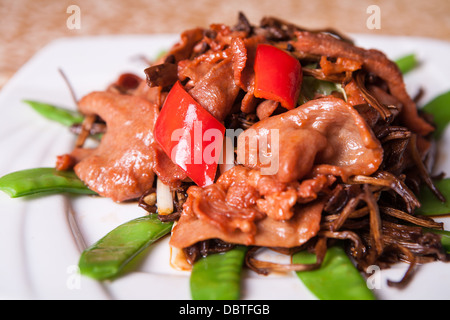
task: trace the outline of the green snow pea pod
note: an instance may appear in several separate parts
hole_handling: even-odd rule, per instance
[[[415,213],[421,215],[425,215],[430,216],[450,214],[450,178],[434,181],[436,186],[444,196],[447,201],[442,203],[431,191],[427,186],[423,186],[420,191],[418,198],[421,204],[421,207],[417,209]]]
[[[443,93],[436,97],[428,103],[423,107],[423,111],[432,115],[436,126],[436,130],[434,133],[435,137],[439,139],[441,137],[450,121],[450,91],[446,91],[448,92]]]
[[[0,178],[0,189],[11,197],[14,198],[36,194],[44,194],[65,193],[63,192],[82,194],[97,194],[88,188],[76,175],[73,171],[59,171],[54,168],[47,167],[22,170],[10,173]]]
[[[305,285],[318,299],[325,300],[375,300],[375,296],[368,287],[364,279],[341,247],[329,247],[321,267],[317,270],[296,272],[298,276]],[[311,264],[316,262],[316,255],[303,251],[293,255],[292,262],[302,264]]]
[[[240,297],[240,288],[241,272],[245,257],[247,247],[243,246],[237,246],[229,251],[210,255],[199,260],[194,264],[190,278],[190,285],[191,295],[193,300],[238,300]]]
[[[158,219],[157,215],[148,215],[127,222],[115,228],[94,244],[82,252],[79,262],[80,273],[98,280],[103,280],[112,278],[118,275],[121,270],[135,257],[146,248],[170,232],[173,224],[172,222],[168,223],[162,222]]]
[[[395,62],[399,68],[402,74],[405,74],[410,71],[414,69],[418,64],[415,54],[409,54],[402,57],[398,58]]]
[[[75,111],[69,110],[64,108],[58,107],[45,103],[34,101],[28,100],[24,100],[24,102],[31,106],[33,109],[44,117],[50,120],[57,122],[66,126],[70,126],[76,124],[82,123],[84,118],[81,114]]]

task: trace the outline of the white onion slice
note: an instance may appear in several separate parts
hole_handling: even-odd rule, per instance
[[[160,179],[157,179],[156,194],[157,199],[156,200],[156,205],[158,210],[158,214],[165,215],[172,213],[173,213],[173,196],[169,186],[164,184]]]
[[[192,267],[187,260],[185,254],[182,249],[176,248],[177,247],[170,246],[170,265],[173,269],[181,271],[189,271],[193,268]],[[173,229],[177,223],[178,222],[174,222],[172,229],[173,231]]]

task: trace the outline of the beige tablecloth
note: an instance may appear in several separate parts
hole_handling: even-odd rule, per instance
[[[207,26],[212,23],[224,23],[232,25],[236,22],[238,12],[242,10],[253,24],[257,24],[262,17],[272,15],[308,28],[320,28],[331,27],[346,33],[364,33],[431,37],[450,41],[450,0],[311,0],[189,0],[185,1],[173,0],[70,0],[0,0],[0,89],[17,70],[42,47],[56,38],[91,35],[116,34],[179,33],[185,29],[197,26]],[[79,9],[77,20],[73,20],[75,11],[71,11],[71,5],[76,5]],[[70,29],[74,26],[79,28]]]

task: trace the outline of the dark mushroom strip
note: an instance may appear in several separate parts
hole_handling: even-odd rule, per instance
[[[142,208],[151,214],[155,214],[157,212],[156,199],[156,188],[152,188],[148,190],[139,198],[138,205],[138,206]]]
[[[350,183],[364,184],[368,184],[377,186],[381,186],[389,188],[393,190],[404,199],[408,210],[407,211],[411,213],[413,212],[415,208],[420,206],[420,203],[412,191],[407,187],[405,183],[392,174],[388,172],[384,171],[380,171],[370,177],[368,176],[357,175],[350,178]]]
[[[391,123],[393,119],[393,115],[389,108],[380,103],[369,91],[366,87],[365,84],[366,73],[361,71],[355,71],[355,79],[356,83],[364,98],[368,103],[371,106],[377,110],[381,116],[384,121],[388,123]]]
[[[363,220],[358,219],[369,215],[369,207],[365,206],[358,209],[350,212],[346,218],[342,223],[338,223],[341,229],[347,228],[348,229],[357,229],[363,226],[369,225]],[[340,218],[341,214],[333,214],[329,215],[323,216],[321,226],[323,230],[329,230],[333,231],[336,230],[334,224],[335,221]],[[357,219],[360,221],[355,220]]]
[[[173,85],[178,79],[178,68],[176,64],[172,63],[164,63],[162,64],[154,65],[147,68],[144,71],[146,75],[147,83],[149,87],[154,87],[156,86],[165,87]]]
[[[349,195],[346,188],[341,184],[338,184],[332,191],[328,196],[327,200],[324,206],[324,211],[331,214],[339,212],[344,208],[347,203],[349,199]]]
[[[389,179],[393,181],[392,189],[403,198],[406,204],[407,210],[410,214],[414,212],[415,208],[420,207],[420,202],[412,191],[408,188],[404,182],[390,173],[385,171],[381,171],[376,174],[376,178],[385,179]]]
[[[219,239],[210,239],[208,240],[201,241],[191,246],[184,248],[183,251],[188,262],[192,265],[196,262],[199,258],[208,256],[210,254],[226,252],[236,247],[234,246],[236,245],[222,241]]]
[[[380,208],[381,212],[402,220],[424,227],[428,228],[437,229],[443,229],[443,223],[438,223],[431,219],[427,219],[424,217],[420,217],[409,214],[398,209],[393,208],[389,207],[381,206]]]
[[[394,139],[387,141],[383,144],[384,149],[384,153],[383,170],[390,173],[394,175],[399,175],[412,165],[409,157],[408,156],[408,146],[411,141],[407,138],[403,139]]]
[[[368,185],[364,185],[364,189],[365,195],[364,199],[367,204],[370,213],[369,217],[370,221],[370,227],[371,235],[374,241],[374,245],[377,252],[380,255],[383,251],[383,244],[381,228],[381,221],[379,209],[377,202],[372,193],[369,189]]]
[[[361,258],[365,252],[366,250],[361,238],[355,232],[351,231],[330,231],[326,230],[328,231],[321,231],[317,234],[320,236],[329,239],[349,240],[353,243],[352,252],[353,252],[355,257],[357,258]]]
[[[363,198],[362,194],[359,195],[350,199],[347,203],[347,204],[342,210],[338,218],[333,222],[331,226],[331,230],[335,231],[339,230],[352,213],[353,212],[354,212],[356,208],[359,203]]]
[[[411,139],[411,143],[409,144],[411,152],[412,157],[420,176],[426,184],[435,195],[441,202],[445,202],[447,200],[444,196],[436,186],[430,176],[422,160],[418,150],[417,147],[417,137],[416,135],[412,135]]]
[[[251,34],[253,27],[250,23],[246,16],[245,16],[243,12],[239,12],[238,15],[238,22],[233,28],[233,30],[238,31],[243,31],[247,33],[247,34]]]
[[[408,139],[411,137],[411,133],[407,128],[399,126],[386,126],[382,128],[377,132],[375,132],[377,138],[383,143],[384,143],[391,140],[400,139]]]
[[[393,243],[395,244],[391,244],[391,247],[398,251],[406,258],[403,259],[409,263],[409,265],[407,270],[400,281],[395,281],[389,280],[387,281],[388,285],[392,287],[403,288],[408,284],[412,277],[416,263],[416,259],[413,253],[409,250],[403,246],[402,246],[397,243]]]
[[[179,211],[177,211],[170,214],[160,214],[158,215],[158,219],[162,222],[173,222],[178,221],[181,215],[181,212]]]

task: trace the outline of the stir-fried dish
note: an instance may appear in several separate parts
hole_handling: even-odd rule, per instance
[[[333,30],[307,30],[273,17],[265,18],[257,25],[251,25],[242,13],[236,26],[213,24],[208,28],[196,28],[182,32],[180,41],[145,69],[145,77],[125,73],[104,91],[90,93],[76,103],[85,120],[71,127],[79,135],[73,151],[58,157],[56,167],[60,171],[73,171],[93,192],[118,202],[133,201],[163,222],[173,222],[170,237],[174,265],[187,270],[200,259],[213,253],[230,251],[237,246],[246,246],[245,265],[261,275],[274,271],[298,271],[319,269],[328,249],[337,243],[344,243],[346,251],[361,272],[373,264],[384,268],[400,261],[409,262],[409,268],[402,280],[391,285],[407,284],[417,264],[448,259],[439,234],[423,230],[440,230],[444,227],[430,218],[414,214],[421,205],[417,195],[423,186],[430,189],[440,201],[446,201],[430,175],[436,157],[435,126],[431,118],[419,111],[415,100],[407,93],[399,67],[381,51],[356,47],[351,40]],[[317,255],[316,264],[297,263],[283,264],[258,260],[256,253],[261,247],[287,254],[306,250]],[[85,144],[87,137],[99,134],[101,138],[97,147],[89,148]]]

